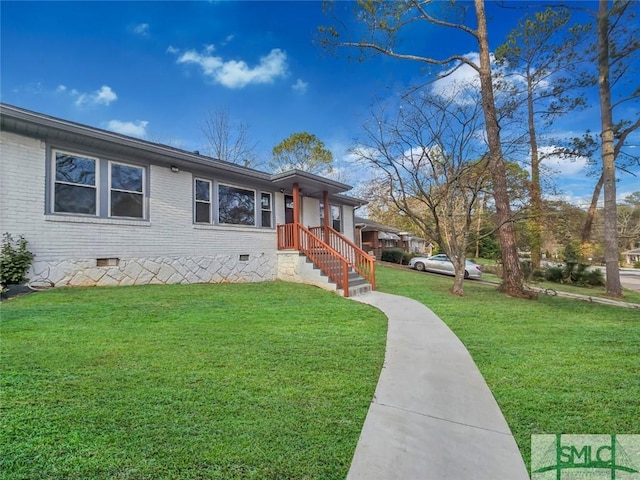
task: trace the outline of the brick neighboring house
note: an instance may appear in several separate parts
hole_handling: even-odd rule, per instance
[[[279,278],[310,283],[300,276],[298,267],[300,252],[314,255],[313,262],[342,288],[349,286],[344,271],[367,268],[367,275],[373,275],[372,260],[355,250],[354,208],[366,202],[344,195],[351,187],[329,179],[296,170],[274,175],[167,146],[83,125],[0,103],[0,221],[2,232],[25,236],[29,249],[36,255],[28,277],[50,280],[56,286],[74,286],[267,281]]]
[[[424,239],[409,232],[403,231],[397,228],[381,224],[368,219],[355,216],[356,236],[362,249],[380,260],[383,250],[391,248],[401,248],[407,252],[431,255],[432,245]]]

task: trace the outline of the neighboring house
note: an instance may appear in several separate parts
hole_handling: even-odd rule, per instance
[[[432,245],[425,240],[409,232],[403,231],[397,228],[381,224],[365,218],[355,216],[356,234],[357,242],[363,250],[380,259],[383,250],[391,248],[400,248],[407,252],[426,254],[431,255]]]
[[[343,194],[352,187],[298,170],[273,175],[167,146],[98,129],[7,105],[1,103],[0,198],[0,222],[2,231],[26,237],[29,250],[36,254],[29,278],[49,279],[56,286],[231,282],[253,282],[280,279],[318,283],[307,273],[301,273],[300,252],[314,255],[313,262],[349,294],[347,273],[357,270],[373,284],[373,261],[354,246],[354,208],[365,202]]]
[[[622,253],[625,259],[624,263],[629,265],[633,265],[640,262],[640,248],[636,248]]]

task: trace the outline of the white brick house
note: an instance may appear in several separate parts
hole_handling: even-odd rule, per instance
[[[316,227],[331,226],[342,232],[347,243],[354,240],[354,209],[362,201],[343,195],[350,186],[297,170],[275,175],[224,162],[201,155],[87,126],[2,104],[0,108],[0,231],[25,236],[35,257],[29,277],[48,279],[57,286],[154,284],[162,283],[253,282],[280,278],[279,257],[295,246],[278,243],[278,225],[293,224],[306,231],[303,226]],[[320,217],[324,211],[332,212],[325,220]]]

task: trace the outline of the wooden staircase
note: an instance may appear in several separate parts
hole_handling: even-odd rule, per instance
[[[374,265],[375,259],[338,232],[330,227],[315,227],[309,229],[299,224],[278,225],[278,250],[296,250],[306,256],[307,260],[328,277],[329,281],[335,283],[338,292],[346,297],[361,294],[375,289],[375,270]]]

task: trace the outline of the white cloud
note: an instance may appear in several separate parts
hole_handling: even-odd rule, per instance
[[[543,146],[539,148],[539,154],[542,159],[541,164],[553,174],[565,177],[570,177],[583,174],[588,162],[588,158],[581,156],[573,156],[560,153],[555,153],[558,147],[552,146]]]
[[[150,26],[148,23],[142,23],[137,25],[136,25],[133,30],[134,33],[145,37],[149,36],[149,32]]]
[[[308,88],[309,83],[302,80],[303,79],[298,78],[296,82],[292,85],[291,89],[298,94],[303,95],[305,94]]]
[[[209,44],[204,46],[204,51],[206,54],[210,54],[214,52],[216,50],[215,45],[211,44]]]
[[[261,84],[272,83],[276,78],[284,76],[287,71],[287,60],[286,53],[279,49],[274,49],[267,55],[260,58],[258,65],[252,68],[245,61],[232,60],[224,61],[220,56],[213,56],[206,49],[202,53],[192,50],[187,50],[177,58],[177,64],[195,64],[199,66],[204,74],[213,81],[228,88],[242,88],[250,84]]]
[[[171,54],[175,54],[179,53],[179,49],[176,48],[170,45],[167,49],[166,52]]]
[[[67,87],[66,86],[61,84],[62,85],[58,85],[56,89],[56,92],[59,93],[65,92],[67,89]]]
[[[105,105],[107,106],[118,98],[115,92],[107,85],[103,85],[100,89],[92,93],[84,93],[80,94],[74,89],[71,93],[78,96],[75,102],[77,106]]]
[[[137,137],[145,137],[147,133],[146,128],[149,122],[147,121],[140,121],[140,120],[133,122],[129,121],[125,122],[117,120],[112,120],[107,123],[107,128],[112,131],[122,134]]]
[[[479,75],[475,69],[465,63],[457,67],[451,68],[441,75],[439,79],[434,82],[431,87],[431,92],[444,98],[456,98],[461,101],[467,101],[459,94],[462,88],[470,86],[479,90],[480,86]],[[463,56],[470,61],[477,64],[479,63],[479,54],[475,52],[471,52]]]

